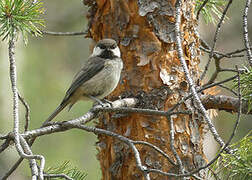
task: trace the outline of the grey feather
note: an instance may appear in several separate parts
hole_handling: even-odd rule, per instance
[[[90,57],[87,63],[76,75],[70,87],[67,91],[65,96],[61,104],[69,100],[69,99],[76,89],[78,88],[84,83],[100,72],[104,67],[105,61],[105,59],[97,57]]]

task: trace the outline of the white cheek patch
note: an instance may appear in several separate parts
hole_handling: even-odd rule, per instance
[[[95,47],[93,50],[93,52],[91,56],[97,56],[101,55],[101,54],[103,50],[99,47]]]
[[[117,48],[111,50],[115,56],[120,57],[121,57],[121,55],[119,47],[115,47]]]

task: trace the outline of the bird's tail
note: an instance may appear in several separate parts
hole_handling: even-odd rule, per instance
[[[68,104],[68,102],[62,102],[56,109],[47,119],[43,124],[42,126],[44,126],[58,115]]]

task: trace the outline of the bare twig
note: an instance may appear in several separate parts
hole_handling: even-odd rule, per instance
[[[184,174],[184,167],[180,158],[174,146],[174,132],[175,134],[174,129],[174,125],[173,118],[170,116],[167,117],[167,118],[170,123],[170,143],[171,151],[172,151],[174,156],[175,156],[177,163],[179,167],[179,172],[180,174]],[[184,177],[181,179],[185,179]]]
[[[214,53],[214,50],[217,40],[221,25],[223,22],[226,15],[227,11],[229,8],[232,2],[232,0],[229,0],[229,1],[222,14],[222,16],[217,26],[216,31],[214,37],[213,43],[210,54],[209,53],[209,58],[207,63],[202,74],[200,78],[200,80],[203,80],[204,76],[205,76],[210,64],[212,58]]]
[[[173,162],[173,161],[166,153],[156,146],[150,143],[143,141],[132,141],[134,145],[135,144],[141,144],[146,145],[152,148],[165,157],[172,165],[176,166],[178,165]]]
[[[22,96],[18,93],[19,100],[21,101],[24,106],[26,111],[25,118],[26,119],[25,124],[24,131],[27,131],[29,126],[30,118],[30,108],[28,104]]]
[[[133,98],[125,98],[125,99],[114,101],[112,104],[112,106],[116,108],[125,106],[130,107],[135,106],[137,103],[137,99]],[[80,123],[85,124],[92,120],[95,116],[95,115],[94,111],[91,110],[83,116],[80,117],[71,121],[74,123]],[[22,162],[24,158],[22,157],[20,157],[17,161],[5,175],[3,178],[3,180],[7,179],[16,169],[21,163]],[[35,136],[30,138],[33,138],[29,144],[30,144],[30,146],[34,143],[35,139],[38,136]],[[58,129],[54,129],[56,130],[51,133],[61,131]],[[98,108],[102,106],[98,105],[93,109]],[[5,150],[8,147],[5,143]]]
[[[228,87],[224,85],[220,84],[218,86],[229,91],[235,95],[235,96],[239,96],[238,95],[235,91]]]
[[[5,174],[2,178],[1,180],[7,180],[12,173],[16,170],[19,165],[23,160],[25,158],[20,157],[22,158],[19,158],[17,162],[13,165],[9,171],[5,173]]]
[[[81,122],[88,122],[91,120],[87,120],[91,117],[95,117],[95,115],[90,116],[90,113],[88,112],[89,115],[82,116],[82,118],[78,118],[74,120],[60,123],[62,124],[57,124],[51,125],[47,127],[43,127],[35,130],[28,131],[22,134],[23,138],[31,138],[44,135],[46,134],[50,134],[56,132],[60,132],[68,130],[74,128],[78,128],[91,132],[103,134],[107,135],[109,134],[114,137],[118,136],[115,133],[108,131],[92,127],[81,125]],[[155,169],[148,169],[144,170],[146,166],[142,166],[141,164],[137,167],[141,167],[143,171],[150,172],[154,172],[169,176],[184,177],[191,176],[194,175],[189,173],[181,174],[175,174],[163,172],[159,170]],[[150,145],[146,142],[142,143],[141,141],[134,141],[120,135],[118,135],[121,139],[128,140],[133,144],[144,144],[152,147],[155,145]],[[128,98],[125,100],[126,99],[116,101],[118,105],[119,104],[133,104],[135,103],[130,103],[128,102],[137,102],[132,98]],[[166,157],[168,157],[165,153],[161,153],[161,151],[157,148],[153,148],[159,152]],[[138,157],[140,156],[135,155]],[[128,103],[125,103],[127,101]],[[125,102],[123,103],[120,102]]]
[[[244,55],[242,54],[238,54],[244,51],[246,51],[245,47],[244,49],[240,49],[227,53],[221,53],[223,52],[215,51],[213,52],[213,56],[215,59],[219,59],[220,60],[225,57],[226,58],[237,58],[244,57]],[[209,49],[204,47],[200,46],[200,49],[204,51],[205,52],[210,53],[211,51],[209,47]],[[202,40],[201,41],[202,43]],[[250,48],[251,50],[251,47]]]
[[[239,102],[238,98],[230,97],[232,96],[218,95],[203,95],[200,97],[203,104],[206,109],[214,109],[223,110],[229,112],[238,112],[239,106]],[[247,100],[243,100],[242,107],[242,113],[247,114],[252,114],[252,110],[251,109],[248,113],[248,102]]]
[[[197,89],[197,93],[199,93],[207,89],[218,85],[221,84],[225,83],[234,79],[238,76],[237,75],[232,77],[231,77],[219,82],[210,84],[211,85],[205,85],[201,88],[198,91]],[[191,92],[190,94],[185,97],[184,97],[176,104],[171,108],[169,109],[167,113],[170,113],[174,111],[174,110],[188,99],[192,97],[193,95]]]
[[[150,115],[151,115],[168,116],[176,114],[191,114],[191,112],[189,111],[182,111],[170,112],[158,110],[150,109],[133,108],[127,107],[113,108],[115,107],[100,107],[102,106],[98,107],[93,110],[94,112],[98,111],[105,112],[110,112],[127,113],[138,113]]]
[[[29,148],[26,146],[25,145],[23,140],[20,135],[19,130],[19,113],[18,98],[17,81],[17,77],[15,61],[15,41],[13,37],[9,42],[9,52],[10,70],[10,74],[11,84],[13,95],[13,117],[14,121],[13,130],[13,137],[15,144],[16,149],[19,154],[22,158],[31,159],[40,159],[41,161],[41,166],[40,168],[42,172],[43,172],[43,170],[44,160],[42,156],[36,155],[30,155],[25,153],[25,151],[29,151]],[[32,172],[32,175],[37,175],[36,170],[36,168],[31,168]],[[40,173],[39,174],[39,179],[43,180],[43,173]]]
[[[240,85],[240,81],[239,70],[238,72],[238,92],[239,104],[239,108],[238,112],[237,119],[232,132],[227,142],[221,149],[219,153],[206,165],[199,168],[188,173],[186,173],[187,175],[192,174],[194,174],[198,172],[203,169],[205,169],[211,166],[221,155],[226,149],[229,145],[235,134],[238,127],[239,121],[240,123],[241,109],[242,104],[241,97]],[[228,151],[230,151],[229,149]]]
[[[198,13],[197,11],[197,16],[196,17],[198,21],[199,17],[201,11],[207,3],[209,0],[204,0],[204,1],[199,8]]]
[[[202,91],[210,88],[218,85],[223,84],[232,80],[238,77],[237,76],[236,74],[235,76],[225,79],[225,80],[210,84],[206,84],[201,87],[199,91],[197,91],[198,93]]]
[[[180,30],[181,18],[180,11],[181,13],[181,0],[177,0],[175,6],[176,10],[175,15],[176,13],[176,21],[175,26],[176,42],[177,50],[179,59],[186,77],[188,84],[189,82],[190,89],[192,93],[194,99],[199,107],[200,110],[211,132],[215,139],[221,146],[222,148],[225,144],[224,142],[221,138],[215,128],[207,114],[207,113],[204,107],[201,102],[196,90],[195,85],[192,79],[191,79],[187,65],[183,56],[182,44],[181,39],[181,34]]]
[[[244,49],[238,49],[234,51],[230,52],[224,55],[227,57],[236,57],[233,55],[246,51],[246,48],[242,48]],[[250,48],[251,49],[252,49],[251,45]]]
[[[35,159],[29,159],[30,165],[30,167],[32,171],[31,174],[32,172],[32,179],[35,179],[36,180],[39,173],[38,174],[38,169]],[[25,139],[21,136],[20,135],[20,140],[22,147],[23,148],[25,153],[29,155],[32,155],[32,152],[30,148]],[[41,174],[40,172],[40,180],[42,176],[43,179],[43,173]]]
[[[96,134],[101,134],[113,137],[127,144],[131,148],[134,153],[137,166],[141,171],[148,174],[149,172],[153,172],[168,176],[183,177],[194,176],[192,175],[188,175],[188,176],[184,174],[179,174],[167,173],[157,169],[150,169],[142,165],[140,157],[140,155],[137,149],[134,145],[134,141],[125,137],[120,135],[113,132],[98,128],[92,127],[87,126],[78,124],[72,124],[67,122],[63,123],[69,128],[69,127],[82,129],[86,131],[95,133]],[[197,179],[201,179],[199,178],[196,176]]]
[[[42,33],[46,35],[61,36],[76,36],[85,35],[88,33],[84,31],[76,32],[58,32],[46,31],[42,31]]]
[[[119,140],[127,144],[131,149],[134,153],[135,158],[136,162],[136,164],[139,169],[144,175],[145,179],[148,180],[150,179],[148,172],[146,171],[147,169],[147,167],[143,165],[142,164],[140,154],[136,147],[135,146],[132,140],[125,137],[121,135],[106,130],[93,127],[89,127],[84,125],[78,124],[74,124],[70,122],[66,122],[62,124],[68,128],[70,127],[73,128],[77,128],[82,129],[86,131],[95,133],[96,134],[101,134],[114,137]]]
[[[75,180],[73,179],[68,176],[64,174],[44,174],[44,178],[46,179],[59,178],[64,178],[66,180]]]
[[[6,149],[7,149],[9,145],[11,140],[9,139],[10,138],[6,139],[4,143],[0,146],[0,153],[1,153]]]
[[[246,0],[245,9],[244,7],[243,22],[243,28],[244,44],[246,49],[248,61],[251,67],[252,65],[252,52],[250,48],[251,46],[249,41],[248,30],[248,20],[247,15],[248,17],[248,12],[251,2],[251,0]]]
[[[215,63],[216,67],[216,69],[214,73],[212,75],[208,82],[205,84],[203,85],[205,86],[213,84],[217,77],[220,72],[232,72],[237,73],[237,70],[231,69],[223,69],[219,67],[218,63]]]

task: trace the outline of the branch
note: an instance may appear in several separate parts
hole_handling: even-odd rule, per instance
[[[76,36],[83,35],[87,35],[87,32],[82,31],[78,32],[58,32],[46,31],[42,31],[41,30],[42,34],[46,35],[61,36]]]
[[[203,79],[206,74],[206,72],[207,72],[212,58],[214,54],[214,48],[215,48],[218,36],[221,26],[221,25],[223,22],[226,15],[227,11],[229,8],[232,2],[232,0],[229,0],[229,1],[223,12],[220,20],[217,26],[216,31],[214,37],[213,43],[209,56],[208,61],[200,78],[200,80],[204,80]]]
[[[40,180],[43,180],[44,159],[44,157],[40,155],[33,155],[31,150],[29,146],[24,139],[20,136],[19,129],[19,108],[18,99],[17,80],[17,75],[15,61],[15,39],[14,37],[9,40],[9,46],[8,48],[9,52],[10,70],[10,74],[11,86],[13,94],[13,120],[14,122],[13,127],[13,131],[10,136],[14,136],[13,137],[15,144],[16,149],[20,156],[20,157],[28,159],[30,161],[32,174],[32,179],[36,179],[37,175],[38,176]],[[40,170],[38,173],[37,166],[35,159],[39,159],[41,162]],[[3,179],[6,177],[7,179],[6,174]],[[9,174],[8,171],[7,174]]]
[[[184,58],[183,55],[182,43],[181,36],[180,28],[181,22],[181,0],[177,0],[175,6],[176,11],[175,12],[176,17],[175,28],[176,44],[178,56],[184,72],[185,74],[186,79],[190,87],[191,92],[193,96],[193,98],[197,104],[208,126],[214,138],[220,145],[222,148],[225,144],[223,140],[222,140],[214,126],[211,121],[211,120],[207,114],[207,112],[202,103],[197,93],[194,82],[193,81],[190,76],[189,70],[186,63]],[[229,0],[231,1],[233,0]]]
[[[22,103],[25,108],[26,111],[25,116],[25,120],[26,118],[25,124],[24,131],[27,131],[29,126],[30,120],[30,108],[28,104],[22,96],[18,93],[18,97],[19,99]]]
[[[152,171],[148,169],[143,165],[142,165],[139,153],[136,147],[134,146],[137,144],[142,144],[151,147],[159,153],[163,155],[171,164],[176,165],[167,154],[157,147],[149,143],[140,141],[134,141],[118,134],[102,129],[91,127],[86,126],[81,123],[86,123],[90,121],[92,119],[96,117],[96,112],[100,105],[96,105],[93,109],[83,116],[79,118],[69,121],[62,122],[45,127],[40,128],[35,130],[27,131],[22,134],[21,135],[23,139],[27,139],[36,137],[57,132],[61,132],[74,128],[82,129],[86,131],[95,133],[96,134],[102,134],[114,137],[124,142],[130,146],[133,151],[134,152],[138,168],[144,173],[146,179],[149,179],[149,172],[153,172]],[[118,108],[125,105],[130,107],[136,105],[138,101],[136,99],[132,98],[125,98],[127,99],[117,100],[111,104],[117,108]],[[156,169],[156,173],[157,173],[166,174],[160,170]],[[167,173],[170,174],[167,176],[177,176],[179,175],[170,173],[172,174]],[[191,176],[196,177],[196,179],[201,179],[194,175],[188,175]],[[110,113],[113,110],[109,109]],[[178,176],[183,176],[183,173],[180,175]],[[132,112],[132,109],[130,109],[130,112]],[[136,112],[139,113],[138,109]]]
[[[224,151],[226,149],[227,149],[237,130],[239,122],[240,122],[241,110],[242,101],[241,100],[240,81],[240,75],[238,70],[238,97],[239,105],[237,118],[232,132],[228,140],[224,146],[225,147],[222,147],[218,154],[206,165],[201,167],[197,169],[192,171],[189,173],[187,174],[194,174],[198,172],[203,169],[210,167],[221,155]],[[231,152],[233,151],[228,150]],[[236,69],[238,69],[237,66]]]
[[[199,17],[201,11],[208,2],[210,0],[204,0],[204,1],[201,5],[197,13],[196,19],[197,19],[198,21]]]
[[[179,172],[180,174],[184,174],[185,170],[180,157],[179,156],[175,148],[174,143],[175,145],[175,140],[173,139],[175,139],[174,135],[175,137],[174,133],[175,135],[174,125],[173,118],[170,116],[167,117],[167,118],[170,123],[170,147],[172,152],[176,159],[177,163],[179,167]],[[184,176],[183,178],[182,176],[182,180],[185,180]]]
[[[239,54],[241,53],[247,50],[245,49],[247,48],[242,48],[244,49],[238,49],[231,52],[225,53],[224,53],[217,51],[213,51],[213,56],[215,59],[219,59],[220,60],[225,57],[226,58],[231,58],[244,57],[244,55],[243,54]],[[200,39],[200,43],[201,43],[200,49],[207,53],[210,53],[211,52],[211,48],[210,47],[206,41],[202,39]],[[249,48],[252,49],[252,47]]]
[[[46,129],[42,127],[42,128],[30,131],[25,131],[26,135],[28,134],[28,136],[23,136],[25,139],[29,136],[29,138],[33,138],[31,142],[30,143],[31,146],[35,140],[35,138],[42,135],[49,134],[56,132],[60,132],[68,130],[69,129],[61,129],[60,126],[55,124],[54,126],[47,126]],[[128,107],[132,107],[136,105],[138,101],[136,100],[138,99],[130,98],[125,98],[125,99],[114,101],[112,104],[113,107],[117,108],[125,106]],[[94,119],[96,115],[95,111],[91,110],[84,115],[76,119],[70,121],[70,122],[80,124],[85,124]],[[16,169],[24,159],[23,157],[20,157],[18,160],[5,175],[2,179],[3,180],[7,179]],[[6,139],[5,143],[1,145],[0,150],[3,151],[9,146],[10,140],[8,139],[11,139],[10,135],[6,135],[8,136],[2,136],[1,139]],[[93,109],[101,107],[101,105],[98,105],[93,108]],[[35,135],[33,136],[32,134],[34,133]],[[48,130],[49,127],[49,132]]]
[[[243,28],[244,44],[246,49],[248,61],[250,65],[251,67],[252,65],[252,52],[250,48],[250,45],[248,33],[248,22],[247,15],[248,17],[248,12],[251,2],[251,0],[246,0],[246,4],[244,9],[243,20]]]
[[[68,176],[64,174],[44,174],[45,179],[61,178],[64,178],[66,180],[74,180]]]
[[[239,100],[240,99],[229,96],[221,95],[203,95],[200,97],[203,104],[206,109],[213,109],[224,110],[228,112],[238,112],[239,108]],[[241,112],[244,114],[252,114],[252,110],[251,109],[248,113],[248,101],[244,100],[242,101]]]

